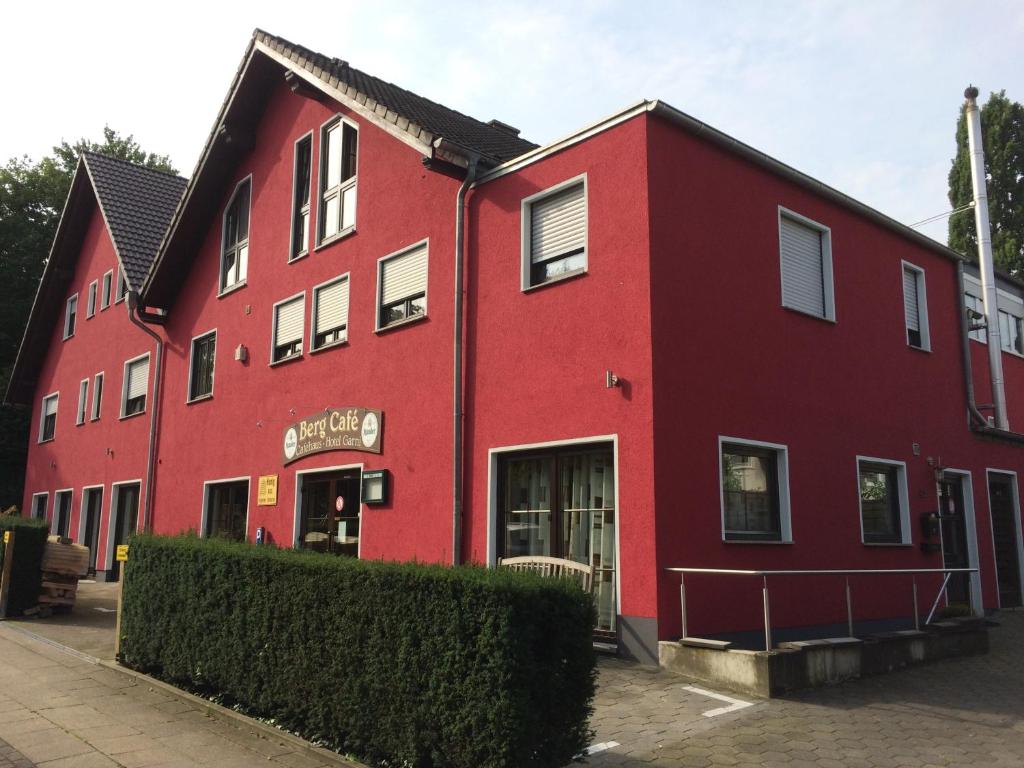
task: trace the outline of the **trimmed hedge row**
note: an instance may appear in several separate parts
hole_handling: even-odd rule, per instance
[[[125,574],[121,646],[121,663],[187,687],[220,694],[250,712],[333,747],[380,764],[461,768],[563,766],[589,745],[589,722],[596,675],[592,636],[595,617],[592,599],[572,583],[503,570],[373,562],[185,536],[161,537],[144,535],[133,538]]]
[[[36,605],[41,587],[41,565],[49,530],[48,521],[8,515],[0,515],[0,569],[2,569],[5,555],[5,548],[2,543],[4,531],[11,531],[15,532],[14,555],[8,600],[7,615],[18,616],[26,609]]]

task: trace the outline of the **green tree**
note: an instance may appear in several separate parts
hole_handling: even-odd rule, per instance
[[[1024,106],[1007,98],[1004,91],[991,93],[987,103],[982,106],[981,118],[986,167],[987,190],[992,234],[993,257],[996,266],[1016,276],[1024,275]],[[956,131],[957,151],[949,175],[949,199],[954,209],[966,205],[973,199],[970,162],[965,114],[962,108]],[[973,211],[969,209],[950,217],[948,243],[951,248],[975,259],[977,252],[977,238]]]
[[[159,170],[175,172],[168,156],[144,152],[132,135],[124,136],[106,125],[100,142],[81,139],[73,143],[64,142],[53,148],[53,154],[35,162],[26,156],[12,158],[0,168],[0,399],[5,393],[39,280],[42,273],[80,155],[84,151],[101,153]],[[29,416],[25,409],[0,404],[0,510],[11,504],[21,504],[22,487]]]

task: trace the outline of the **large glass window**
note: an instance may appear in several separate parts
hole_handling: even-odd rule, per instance
[[[323,241],[349,230],[355,225],[358,130],[351,124],[338,118],[321,129],[321,142],[319,228],[319,240]]]
[[[211,332],[193,340],[192,345],[190,368],[189,401],[211,396],[213,392],[213,384],[216,338],[216,332]]]
[[[775,448],[759,445],[723,442],[721,449],[721,476],[725,539],[736,541],[783,541],[783,507],[780,489],[780,451]]]
[[[207,487],[206,522],[204,534],[208,537],[220,537],[240,541],[246,540],[246,533],[249,484],[249,480],[242,480],[210,484]]]
[[[1000,335],[1000,343],[1001,349],[1019,354],[1024,354],[1024,331],[1022,331],[1022,319],[1003,310],[998,310],[998,316]]]
[[[322,472],[303,475],[300,484],[300,538],[298,544],[305,549],[358,558],[361,511],[359,470],[346,470],[338,472]]]
[[[901,465],[865,460],[860,460],[858,464],[861,514],[863,534],[863,542],[868,543],[903,543],[902,516],[902,506],[905,502],[905,494],[901,486]]]
[[[598,631],[614,632],[617,609],[615,599],[615,534],[616,516],[613,454],[609,446],[583,449],[577,448],[510,456],[502,460],[499,492],[502,533],[498,546],[500,557],[534,556],[539,555],[568,559],[593,566],[595,570],[595,593],[598,609]]]
[[[985,316],[984,305],[983,300],[979,297],[968,293],[964,293],[964,300],[966,308],[973,311],[974,317],[969,317],[969,325],[983,325]],[[974,340],[987,344],[987,333],[985,327],[980,327],[969,331],[969,337]]]
[[[238,185],[224,215],[220,289],[223,291],[246,280],[249,243],[249,234],[251,179],[246,179]]]

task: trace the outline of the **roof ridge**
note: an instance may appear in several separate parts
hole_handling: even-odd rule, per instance
[[[166,170],[149,167],[123,158],[101,152],[90,150],[81,150],[80,155],[84,157],[93,157],[116,162],[130,167],[134,169],[143,171],[187,182],[187,178],[175,172]]]

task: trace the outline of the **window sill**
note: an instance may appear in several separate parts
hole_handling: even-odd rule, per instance
[[[192,398],[186,400],[186,405],[191,405],[203,402],[209,400],[213,399],[213,393],[211,393],[199,396]]]
[[[528,293],[543,289],[563,282],[579,278],[589,274],[588,269],[580,269],[558,276],[546,281],[533,285],[526,286],[522,288],[522,293]]]
[[[218,299],[222,298],[245,287],[247,284],[247,280],[241,280],[221,290],[217,295]]]
[[[862,544],[866,547],[912,547],[914,546],[913,542],[877,542],[863,541],[862,539]]]
[[[932,351],[930,347],[918,346],[908,343],[908,348],[917,352],[931,354]]]
[[[81,421],[77,421],[76,423],[76,427],[80,427],[85,425],[87,421],[83,420]]]
[[[39,440],[37,444],[41,444],[40,445],[53,442],[55,441],[55,437],[52,437],[47,439]]]
[[[318,251],[348,237],[356,233],[356,226],[354,225],[318,242],[314,248],[314,252]]]
[[[423,314],[397,321],[388,325],[376,328],[374,332],[379,335],[388,333],[388,332],[402,328],[409,325],[424,321],[428,319],[428,315],[425,313]]]
[[[94,417],[90,417],[90,423],[92,423],[100,421],[100,417],[98,416]]]
[[[123,421],[144,415],[147,411],[143,410],[136,413],[126,415],[122,414],[119,418],[119,421]]]
[[[66,341],[74,337],[74,336],[73,332],[72,334],[65,336],[63,336],[62,341]]]
[[[310,355],[315,355],[335,348],[348,346],[348,341],[347,338],[341,340],[322,345],[322,346],[310,349]]]
[[[285,365],[302,359],[304,355],[301,353],[297,353],[281,359],[268,363],[268,367],[272,368]]]
[[[768,540],[746,539],[731,539],[725,538],[721,540],[726,544],[753,545],[772,545],[776,546],[781,545],[791,545],[795,542],[791,540]]]
[[[306,250],[302,252],[293,256],[288,259],[287,263],[290,264],[300,261],[305,258],[307,258],[310,254],[310,250]]]
[[[794,313],[800,316],[820,321],[834,325],[836,325],[837,321],[834,316],[830,317],[827,315],[823,316],[811,313],[801,309],[783,304],[782,303],[782,308],[789,312]]]

